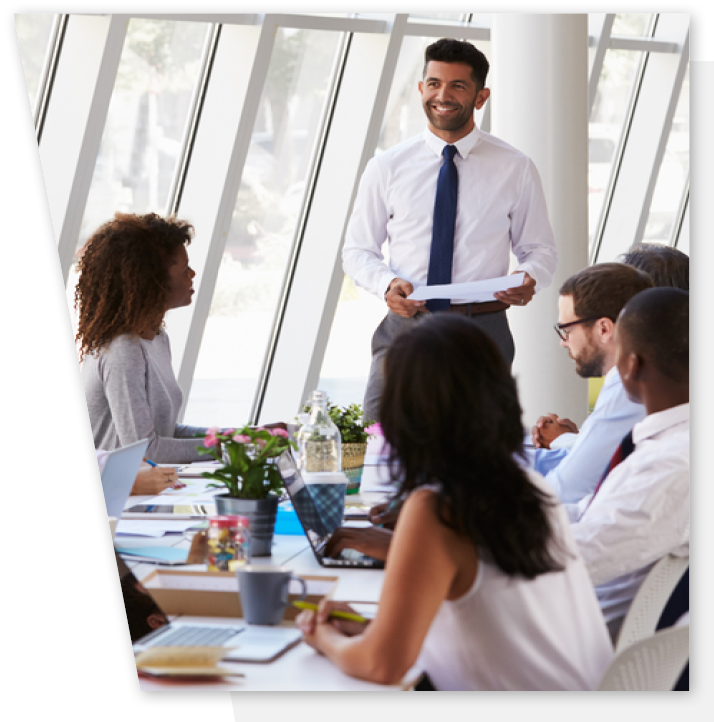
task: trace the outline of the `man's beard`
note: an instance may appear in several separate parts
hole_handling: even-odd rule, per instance
[[[424,110],[430,123],[436,128],[440,130],[451,131],[455,131],[460,129],[467,125],[467,124],[473,116],[473,103],[469,106],[464,107],[454,103],[449,103],[443,104],[447,107],[461,108],[451,118],[445,118],[439,115],[431,109],[430,105],[431,101],[423,103]]]
[[[605,352],[594,347],[589,347],[584,349],[579,358],[574,358],[576,366],[576,373],[583,378],[588,378],[599,377],[603,375],[603,371]]]

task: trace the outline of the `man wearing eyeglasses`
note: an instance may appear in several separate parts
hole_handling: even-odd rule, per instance
[[[602,263],[589,267],[567,279],[560,289],[558,322],[555,326],[560,342],[574,361],[576,374],[584,378],[605,377],[595,408],[580,430],[567,419],[561,419],[554,413],[541,417],[531,431],[535,448],[533,455],[534,468],[543,474],[565,504],[574,504],[591,494],[623,436],[646,415],[644,407],[628,399],[615,365],[615,323],[619,313],[630,298],[653,285],[651,277],[643,271],[622,263]]]

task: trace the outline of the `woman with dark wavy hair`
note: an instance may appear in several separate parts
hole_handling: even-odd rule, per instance
[[[397,683],[416,662],[437,690],[583,690],[595,688],[612,656],[612,646],[589,576],[571,535],[565,511],[543,479],[520,464],[524,434],[515,382],[494,343],[465,317],[439,313],[398,338],[385,356],[385,385],[380,411],[382,430],[403,481],[400,492],[406,495],[387,557],[384,583],[376,618],[366,626],[328,618],[333,609],[350,609],[344,603],[324,602],[316,613],[302,612],[298,620],[306,641],[351,675],[383,683]]]
[[[183,397],[172,368],[169,340],[163,325],[165,312],[191,304],[195,272],[190,268],[186,247],[193,237],[193,227],[187,222],[154,214],[138,215],[117,213],[112,220],[102,225],[87,241],[78,264],[79,278],[75,293],[75,308],[78,313],[77,340],[82,364],[82,376],[95,445],[99,449],[112,450],[143,438],[149,438],[147,456],[159,463],[183,463],[201,459],[194,434],[205,433],[207,429],[176,424]]]

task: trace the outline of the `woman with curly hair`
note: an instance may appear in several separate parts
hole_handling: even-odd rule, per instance
[[[79,278],[75,293],[75,308],[78,313],[77,341],[79,345],[83,384],[96,448],[112,450],[144,438],[149,438],[147,456],[158,463],[186,463],[202,458],[196,448],[199,442],[195,434],[205,434],[207,429],[176,424],[183,397],[172,368],[169,339],[162,325],[167,311],[189,305],[192,299],[194,271],[190,268],[186,247],[193,237],[193,227],[187,222],[154,214],[138,215],[116,213],[115,218],[100,227],[88,240],[78,264]]]
[[[306,642],[329,658],[346,673],[380,683],[397,684],[414,664],[425,672],[436,690],[588,690],[596,687],[614,651],[585,565],[573,538],[565,510],[541,476],[525,469],[521,415],[515,381],[494,342],[466,318],[449,314],[435,314],[401,337],[386,355],[380,413],[381,429],[390,448],[393,477],[402,479],[400,493],[406,495],[388,553],[380,602],[374,620],[365,625],[329,617],[333,609],[352,610],[344,603],[323,601],[316,612],[303,611],[297,619]]]

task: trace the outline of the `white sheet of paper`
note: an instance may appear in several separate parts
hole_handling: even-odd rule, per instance
[[[522,285],[524,280],[523,272],[496,278],[473,282],[437,285],[417,287],[407,299],[411,300],[448,299],[455,299],[472,302],[486,302],[496,300],[492,294]]]
[[[169,521],[163,520],[159,521],[127,520],[122,519],[118,522],[116,534],[123,535],[140,536],[156,538],[161,537],[170,532],[181,533],[196,524],[195,520],[189,520]]]

